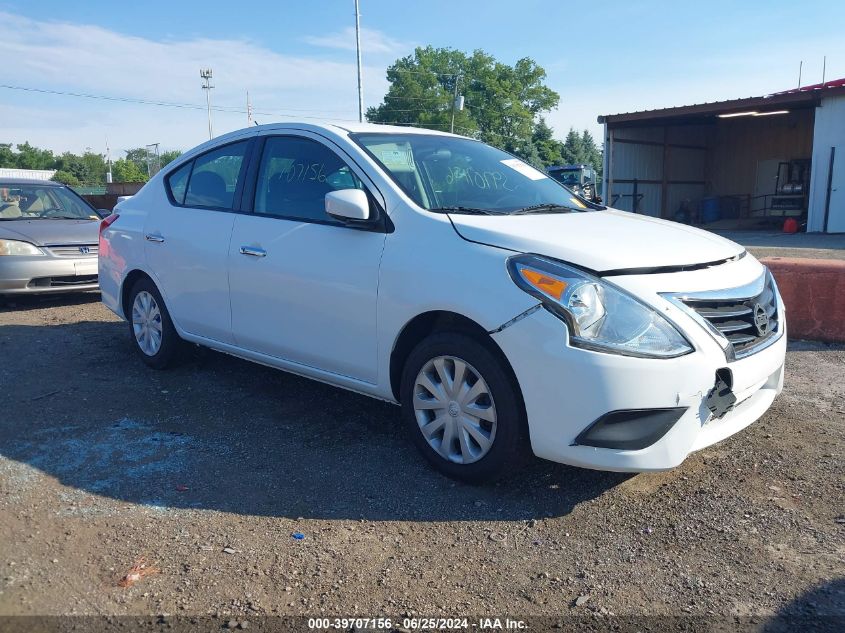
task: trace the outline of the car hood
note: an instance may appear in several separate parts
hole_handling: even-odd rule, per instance
[[[0,238],[22,240],[41,246],[53,244],[97,244],[99,235],[99,222],[95,220],[25,220],[6,220],[0,221]]]
[[[738,256],[745,251],[742,246],[709,232],[678,223],[622,211],[608,209],[600,211],[509,216],[485,216],[450,214],[454,229],[465,239],[515,251],[547,256],[599,272],[639,269],[671,268],[719,262]]]

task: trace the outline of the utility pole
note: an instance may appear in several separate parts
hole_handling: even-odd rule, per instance
[[[110,149],[108,139],[106,136],[106,150],[107,166],[106,183],[110,185],[113,181],[112,170],[112,163],[110,155]]]
[[[799,64],[798,86],[799,91],[801,87],[802,76],[803,64],[803,60],[801,60]]]
[[[153,143],[145,146],[146,157],[148,176],[150,178],[160,170],[160,160],[159,147],[160,143]],[[154,166],[150,156],[155,158]],[[150,148],[154,148],[154,153],[150,152]]]
[[[454,133],[455,116],[456,110],[463,111],[464,107],[464,97],[458,95],[458,86],[460,75],[456,74],[455,77],[454,93],[453,98],[451,114],[451,119],[450,132]]]
[[[252,128],[253,122],[253,112],[251,103],[248,90],[246,93],[247,107],[247,126]]]
[[[356,39],[357,61],[357,73],[358,95],[359,122],[364,122],[364,106],[362,82],[362,63],[361,54],[360,31],[360,19],[359,0],[355,0],[355,21]]]
[[[210,82],[212,78],[212,68],[200,69],[200,76],[204,81],[202,88],[206,93],[207,105],[208,127],[209,137],[210,141],[213,138],[212,123],[210,97],[210,92],[214,87]]]

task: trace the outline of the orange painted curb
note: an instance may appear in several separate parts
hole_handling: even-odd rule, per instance
[[[845,342],[845,260],[833,260],[768,257],[759,260],[770,269],[776,280],[785,305],[789,338],[795,338],[833,342]]]

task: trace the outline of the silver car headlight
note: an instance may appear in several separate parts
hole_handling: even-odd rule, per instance
[[[523,290],[542,301],[544,306],[569,325],[570,343],[574,346],[599,351],[631,356],[655,358],[672,358],[692,352],[693,347],[672,323],[658,312],[618,287],[599,278],[569,266],[534,255],[519,255],[508,259],[508,270],[515,283]]]
[[[0,239],[0,256],[22,256],[45,255],[45,253],[37,247],[29,242],[14,240]]]

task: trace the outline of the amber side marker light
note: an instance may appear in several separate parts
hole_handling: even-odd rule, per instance
[[[567,286],[567,283],[559,279],[547,275],[538,271],[526,268],[520,268],[520,273],[525,280],[536,289],[545,294],[560,301]]]

